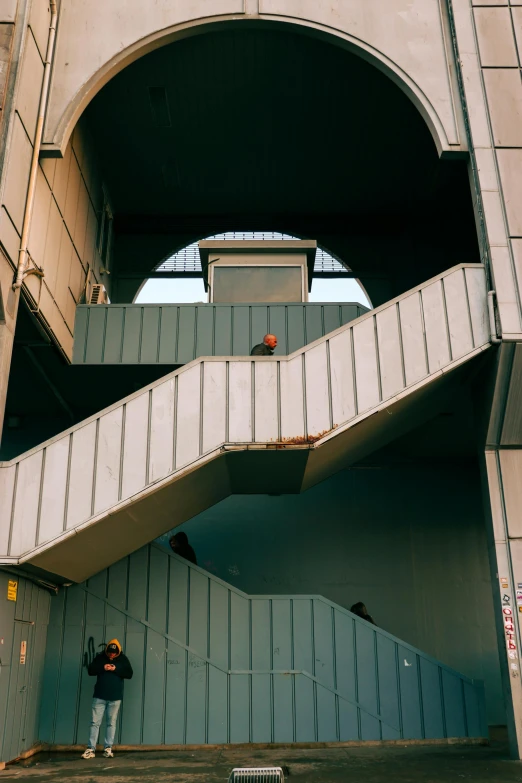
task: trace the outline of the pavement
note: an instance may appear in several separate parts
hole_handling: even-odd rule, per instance
[[[8,765],[0,774],[0,783],[13,780],[31,783],[145,783],[226,783],[233,767],[278,765],[289,767],[288,783],[407,783],[462,783],[467,780],[476,783],[522,783],[522,762],[509,760],[506,743],[495,742],[488,746],[394,746],[298,749],[213,749],[169,751],[121,752],[108,761],[99,754],[95,759],[87,761],[80,758],[78,753],[60,752],[43,752],[24,761]]]

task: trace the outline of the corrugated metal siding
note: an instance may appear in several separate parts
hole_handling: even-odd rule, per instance
[[[49,593],[25,579],[0,571],[0,636],[2,640],[0,647],[0,761],[10,761],[38,742],[38,726],[41,697],[43,670],[50,602]],[[7,600],[8,580],[18,580],[17,602]],[[22,640],[27,643],[26,664],[20,664],[20,649]]]
[[[302,742],[487,736],[482,683],[473,682],[408,645],[320,597],[249,596],[152,543],[80,585],[69,588],[53,599],[45,673],[45,694],[40,715],[40,740],[56,744],[84,743],[87,739],[94,679],[87,675],[85,663],[115,635],[122,643],[135,671],[132,681],[127,681],[116,741],[120,744],[202,744],[252,742]]]
[[[210,304],[194,305],[81,305],[76,311],[73,364],[184,364],[202,356],[249,356],[252,346],[262,341],[266,332],[274,332],[278,337],[277,355],[287,355],[357,318],[369,310],[358,303],[293,304],[245,305]]]
[[[16,558],[71,534],[72,529],[146,489],[159,491],[151,485],[176,473],[180,475],[205,454],[215,454],[226,443],[238,444],[319,439],[337,428],[345,427],[415,386],[463,362],[489,345],[485,274],[482,265],[464,265],[455,268],[394,300],[288,357],[200,361],[176,371],[36,449],[0,466],[0,483],[5,501],[0,508],[0,558]]]

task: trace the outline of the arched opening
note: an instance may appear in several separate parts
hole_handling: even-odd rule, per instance
[[[113,304],[132,304],[145,281],[155,274],[163,287],[173,278],[168,269],[157,270],[171,254],[205,237],[231,232],[277,232],[313,240],[349,269],[375,308],[457,263],[480,261],[465,159],[439,154],[443,140],[417,98],[407,75],[401,89],[397,83],[401,77],[362,45],[304,24],[250,22],[194,25],[190,34],[155,39],[157,47],[122,69],[98,91],[76,125],[62,160],[44,159],[40,169],[51,193],[53,228],[47,235],[66,238],[34,260],[48,269],[43,285],[51,286],[48,307],[69,344],[74,368],[65,367],[62,356],[46,348],[35,357],[32,345],[50,345],[48,335],[40,333],[29,310],[18,319],[19,347],[15,346],[8,412],[24,423],[24,448],[112,403],[177,366],[195,358],[193,332],[190,351],[169,355],[169,363],[147,363],[140,339],[128,354],[121,347],[82,355],[94,379],[85,383],[85,367],[74,367],[78,330],[73,338],[78,303],[89,303],[92,284],[104,285]],[[68,280],[56,274],[56,265],[66,263],[68,251],[78,261]],[[324,330],[309,330],[315,340],[340,324],[324,317],[317,318]],[[39,410],[29,391],[44,376],[46,393],[39,395]],[[99,328],[100,341],[116,330],[110,323]],[[39,305],[39,277],[28,279]],[[9,456],[18,448],[22,437],[16,432]],[[245,355],[251,347],[246,341],[233,355]],[[147,344],[153,354],[159,342],[154,334]],[[338,293],[337,302],[359,297]],[[288,352],[301,348],[288,338]],[[47,420],[49,427],[38,433],[36,426]]]
[[[274,231],[314,240],[350,268],[376,307],[457,263],[480,261],[465,160],[440,158],[431,131],[415,105],[395,83],[362,57],[286,25],[224,27],[170,44],[137,60],[115,77],[96,96],[83,116],[97,150],[114,213],[114,250],[111,273],[111,301],[132,303],[143,284],[176,250],[189,247],[202,238],[230,232]],[[369,589],[365,575],[373,540],[400,532],[401,540],[422,552],[424,567],[429,567],[427,552],[411,532],[423,514],[422,507],[439,455],[464,463],[465,482],[475,482],[474,448],[465,393],[460,393],[408,435],[301,498],[270,496],[269,480],[266,495],[234,497],[186,523],[206,567],[243,588],[259,593],[272,544],[263,535],[262,514],[286,530],[278,563],[268,572],[268,592],[299,590],[323,593],[344,605],[366,599],[374,613],[379,591]],[[403,618],[396,596],[415,580],[415,569],[384,547],[378,560],[393,590],[379,577],[383,625],[434,650],[436,641],[409,627],[410,617]],[[252,533],[245,535],[244,519],[251,519],[261,538],[258,559],[252,564]],[[439,464],[440,480],[448,492],[459,493],[450,471]],[[461,648],[453,650],[448,636],[444,655],[460,664]],[[317,540],[317,521],[324,517],[325,543]],[[346,575],[346,562],[352,574],[362,562],[355,579],[357,592]],[[427,537],[440,515],[440,507],[426,525]],[[334,558],[328,547],[338,552],[333,578],[328,571]],[[430,594],[428,600],[443,614],[442,602]],[[408,513],[403,512],[404,492],[412,498]],[[170,279],[166,263],[159,285]],[[227,528],[227,552],[219,536]],[[321,551],[320,566],[314,567],[315,551]],[[284,581],[285,559],[291,576]],[[410,462],[416,462],[417,476],[411,473]]]
[[[329,42],[285,26],[235,28],[223,26],[152,51],[119,73],[94,98],[79,123],[91,135],[90,155],[99,161],[100,181],[94,183],[99,221],[97,280],[104,281],[114,303],[133,303],[141,286],[175,249],[190,247],[197,239],[231,231],[276,231],[314,239],[350,268],[376,306],[458,263],[480,261],[465,161],[440,158],[430,129],[416,107],[393,81],[364,59]],[[452,629],[463,620],[441,586],[459,590],[464,572],[481,584],[479,604],[486,600],[484,569],[478,570],[467,536],[482,546],[477,471],[469,389],[463,384],[428,413],[420,412],[418,425],[298,499],[272,494],[269,474],[263,496],[235,496],[187,523],[203,556],[204,567],[252,592],[318,592],[345,606],[363,598],[384,627],[474,676],[481,671],[481,653],[455,641]],[[135,339],[137,363],[113,367],[102,366],[73,368],[84,374],[56,373],[54,387],[84,404],[83,415],[121,398],[167,371],[142,361],[145,341]],[[479,630],[491,661],[495,641],[484,612]],[[489,679],[494,701],[498,684],[494,664],[489,664]],[[89,155],[79,147],[73,152],[88,173]],[[436,621],[425,625],[424,607],[428,605]],[[136,333],[146,321],[141,311],[136,318]],[[108,319],[99,328],[104,335],[112,332]],[[15,401],[27,410],[30,403],[21,396]],[[435,480],[440,490],[428,504]],[[155,334],[147,346],[158,349]],[[254,562],[252,538],[258,536]],[[170,279],[166,268],[160,282]],[[274,539],[281,543],[274,556]],[[455,501],[448,510],[446,496]]]
[[[144,281],[133,301],[140,304],[173,302],[186,303],[201,303],[206,301],[198,243],[194,242],[174,253],[157,266],[154,271],[157,275],[170,274],[177,276],[171,278],[151,277]],[[371,304],[366,293],[361,285],[343,264],[324,248],[318,248],[316,255],[312,288],[308,300],[312,302],[354,302],[370,308]],[[203,239],[226,240],[290,240],[299,238],[277,232],[226,232]]]
[[[174,248],[182,248],[200,238],[228,231],[278,231],[313,239],[348,264],[375,306],[459,262],[480,260],[465,160],[440,158],[430,129],[414,104],[393,81],[362,58],[321,38],[301,34],[294,26],[279,24],[272,26],[220,26],[153,51],[128,66],[103,87],[85,111],[81,121],[90,131],[114,214],[114,236],[111,275],[106,281],[113,302],[132,302],[145,279]]]

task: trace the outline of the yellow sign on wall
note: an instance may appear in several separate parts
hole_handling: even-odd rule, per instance
[[[8,583],[7,596],[7,600],[13,601],[17,601],[17,594],[18,582],[15,580],[9,580]]]

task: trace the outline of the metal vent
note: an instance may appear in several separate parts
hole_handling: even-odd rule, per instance
[[[228,783],[280,783],[285,780],[282,768],[278,767],[268,767],[264,768],[236,768],[231,772]]]
[[[108,300],[107,293],[104,285],[100,284],[94,284],[91,291],[90,302],[88,302],[92,305],[101,304],[106,304]]]
[[[159,272],[194,273],[202,273],[198,244],[196,241],[174,254],[159,265],[155,271]],[[207,237],[208,240],[294,240],[299,238],[277,232],[237,232],[228,232]],[[348,269],[329,253],[318,247],[314,269],[314,275],[348,273]]]

